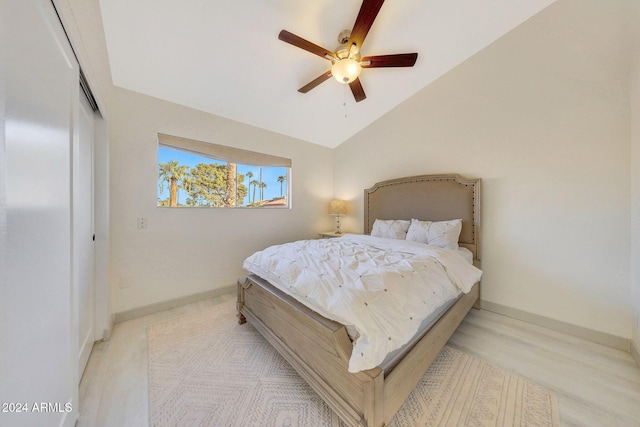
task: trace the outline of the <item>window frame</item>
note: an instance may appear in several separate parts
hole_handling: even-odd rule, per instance
[[[156,152],[156,173],[158,174],[160,162],[159,151],[161,147],[177,150],[210,159],[219,164],[231,163],[236,164],[235,186],[235,206],[191,206],[187,205],[173,206],[161,205],[158,191],[159,175],[156,181],[157,187],[156,208],[212,208],[235,209],[292,209],[291,185],[292,165],[291,159],[253,151],[170,135],[158,133]],[[238,206],[238,182],[238,167],[249,167],[262,168],[277,167],[286,169],[285,187],[286,191],[283,197],[286,201],[284,205],[266,206],[252,206],[248,203]],[[243,183],[247,189],[246,198],[250,201],[251,183]],[[270,201],[278,199],[273,197]]]

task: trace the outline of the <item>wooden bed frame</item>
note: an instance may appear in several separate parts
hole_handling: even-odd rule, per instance
[[[424,335],[390,372],[384,372],[380,367],[356,373],[348,373],[348,366],[352,345],[345,326],[321,316],[256,275],[250,275],[238,282],[238,317],[241,324],[248,320],[298,372],[345,423],[351,426],[379,427],[389,423],[473,305],[478,307],[481,285],[477,282],[470,292],[460,297]],[[480,228],[480,179],[464,179],[458,175],[426,175],[392,180],[379,183],[364,191],[364,233],[369,234],[375,219],[403,219],[444,220],[462,218],[463,222],[460,244],[473,252],[475,266],[480,266],[479,248]]]

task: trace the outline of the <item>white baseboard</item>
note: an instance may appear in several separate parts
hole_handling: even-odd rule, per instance
[[[574,336],[627,352],[631,352],[631,340],[626,338],[594,330],[556,320],[524,311],[499,304],[483,300],[481,304],[482,309],[544,327],[548,329]]]
[[[557,331],[631,353],[636,362],[640,367],[640,351],[633,342],[629,339],[567,323],[499,304],[488,301],[482,300],[481,305],[482,309]],[[222,288],[148,305],[117,313],[114,316],[114,324],[170,309],[233,292],[237,285],[230,285]]]
[[[191,295],[148,305],[117,313],[114,316],[114,324],[137,318],[162,311],[169,310],[184,305],[200,301],[205,299],[212,298],[235,291],[237,285],[230,285],[225,287],[201,293]]]

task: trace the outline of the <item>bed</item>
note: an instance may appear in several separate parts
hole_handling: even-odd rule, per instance
[[[238,297],[237,306],[239,323],[249,321],[298,372],[348,426],[383,426],[391,420],[470,309],[479,307],[480,283],[475,283],[467,293],[463,293],[453,301],[431,322],[431,326],[414,338],[413,342],[389,364],[357,372],[349,372],[349,363],[354,346],[346,326],[322,316],[258,275],[250,274],[238,282]],[[474,265],[480,268],[480,180],[464,178],[458,175],[423,175],[380,182],[364,192],[364,234],[370,234],[376,219],[445,221],[455,217],[463,220],[458,244],[469,251]]]

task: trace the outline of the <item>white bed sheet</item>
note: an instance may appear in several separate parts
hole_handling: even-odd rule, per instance
[[[389,353],[403,346],[415,335],[424,319],[448,301],[454,299],[462,292],[468,292],[483,273],[468,263],[457,251],[447,250],[420,243],[358,235],[346,235],[338,239],[308,240],[273,246],[250,256],[243,265],[245,269],[263,278],[320,314],[345,325],[353,325],[357,332],[349,365],[349,372],[357,372],[379,366]]]
[[[457,251],[469,264],[473,265],[473,253],[468,249],[463,247],[459,247]]]

